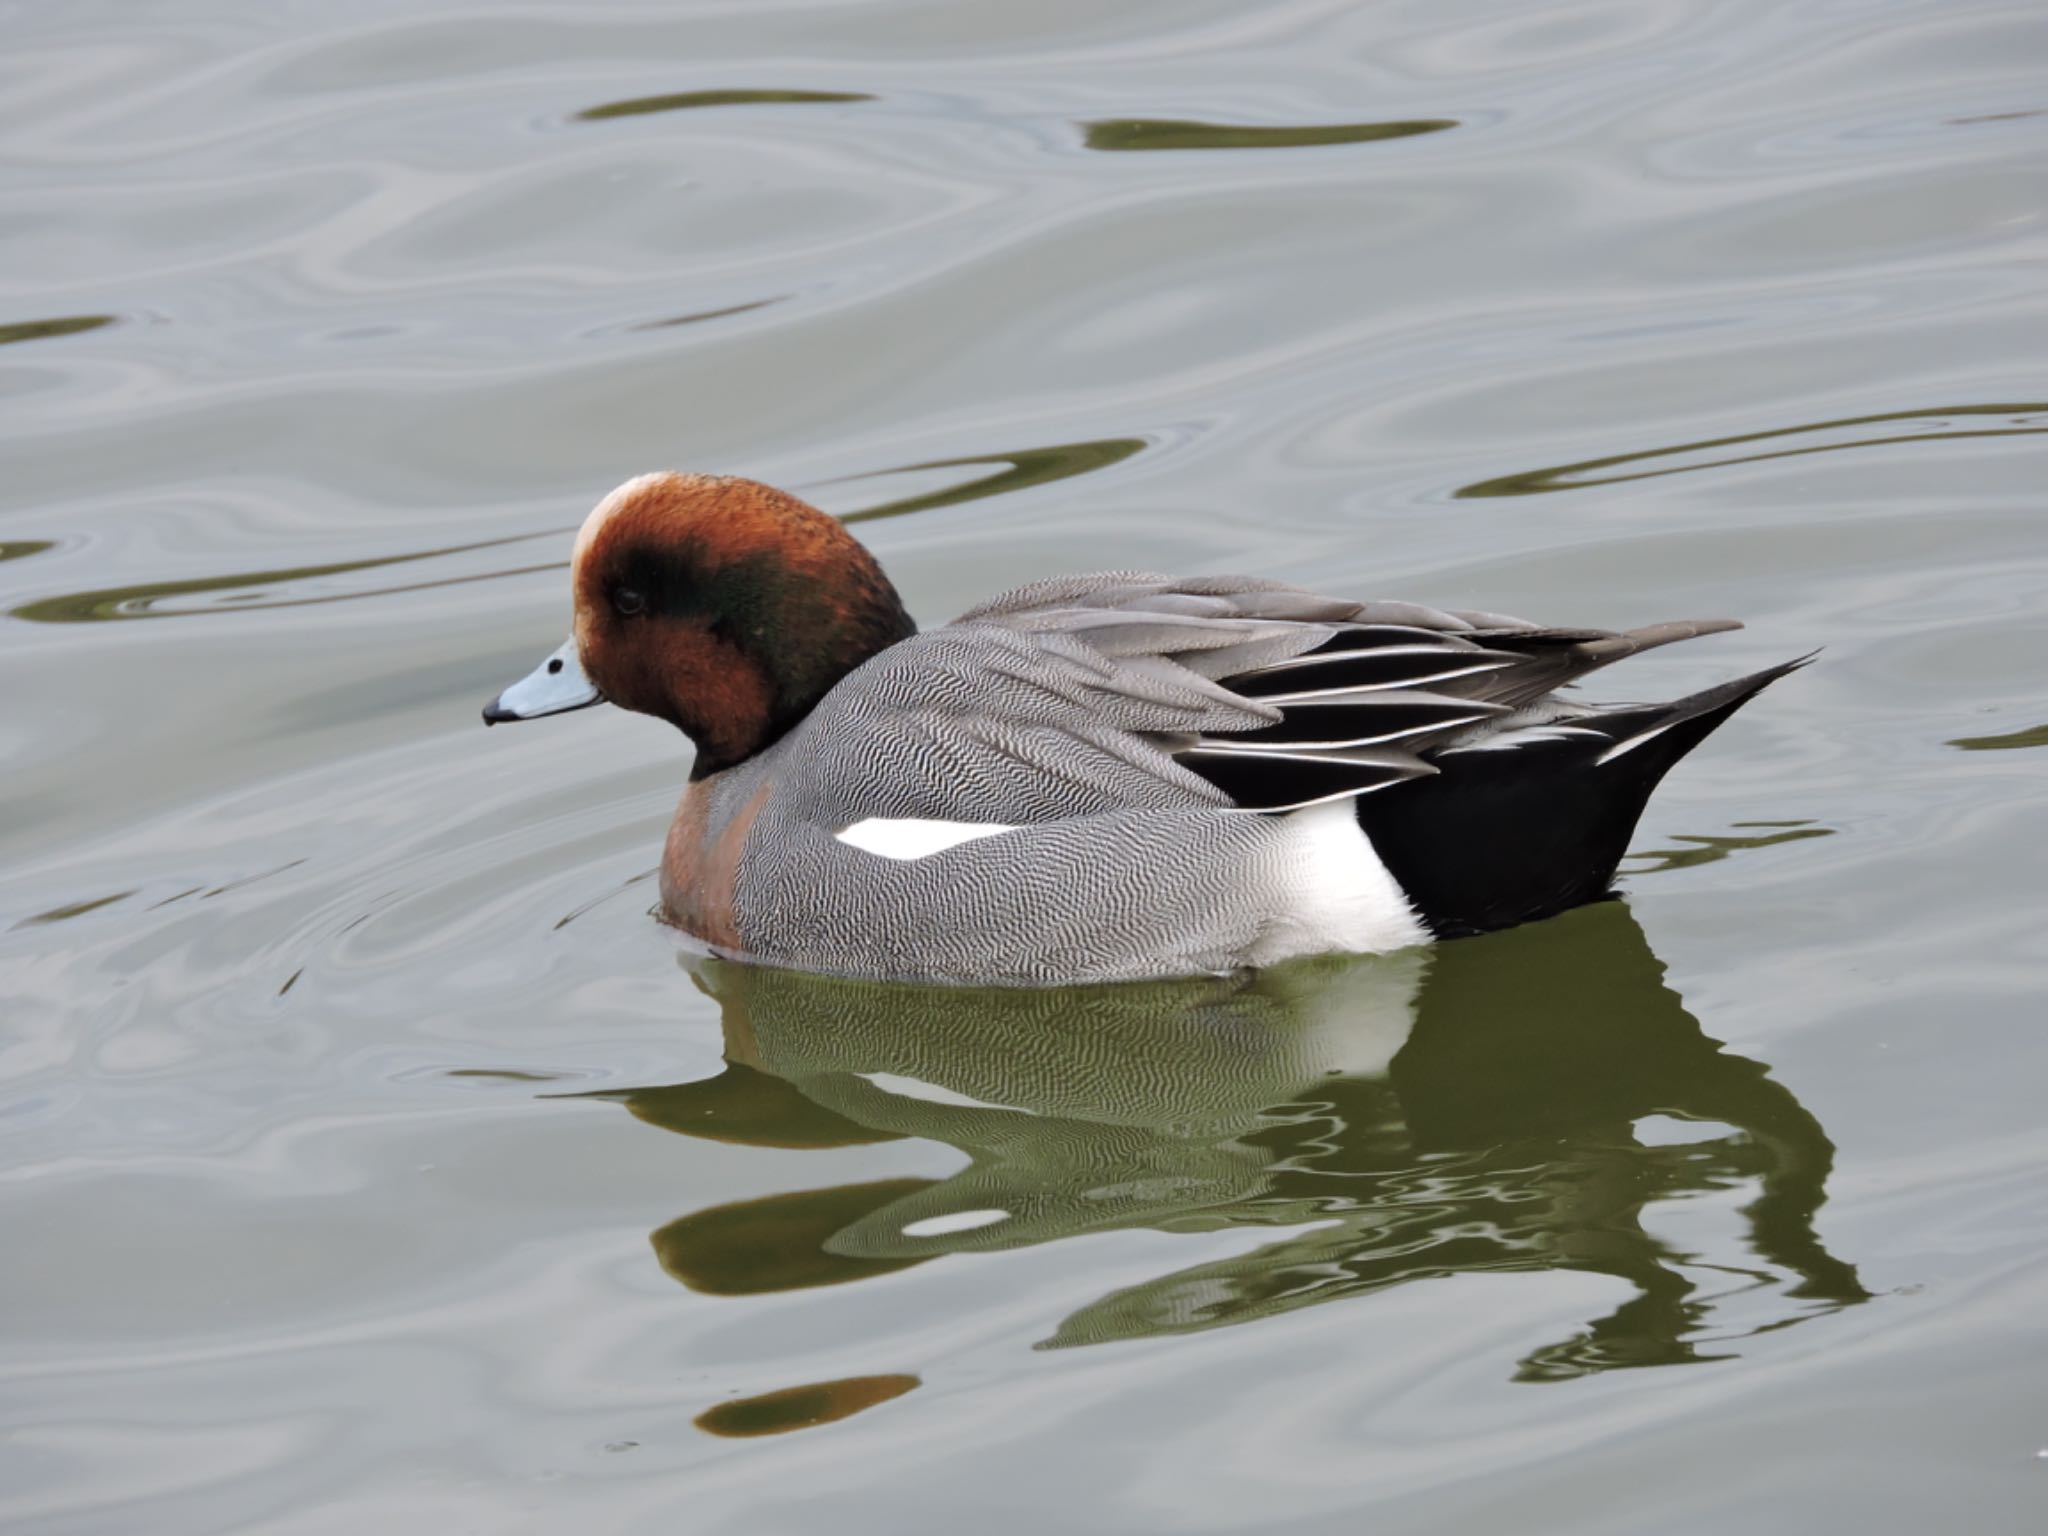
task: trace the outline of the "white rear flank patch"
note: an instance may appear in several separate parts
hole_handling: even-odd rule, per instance
[[[969,841],[1016,830],[1014,826],[1002,824],[966,823],[932,819],[868,817],[835,833],[837,840],[875,855],[903,861],[920,859]]]
[[[1279,886],[1268,903],[1269,921],[1247,957],[1252,965],[1266,965],[1296,956],[1331,952],[1380,953],[1426,942],[1430,936],[1358,823],[1355,809],[1348,798],[1295,812],[1277,819],[1284,850],[1275,870]]]

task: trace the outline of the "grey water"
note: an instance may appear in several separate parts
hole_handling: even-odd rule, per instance
[[[9,1532],[1613,1532],[2035,1532],[2048,1512],[2048,443],[2048,12],[1989,0],[1382,0],[990,0],[475,6],[184,1],[0,9],[0,1487]],[[692,960],[648,913],[686,745],[658,722],[606,710],[485,734],[477,707],[561,641],[571,531],[616,481],[667,466],[754,474],[854,521],[926,623],[1027,578],[1100,567],[1266,573],[1328,590],[1606,626],[1729,614],[1750,627],[1618,668],[1599,695],[1662,697],[1822,647],[1677,770],[1643,821],[1619,900],[1480,941],[1213,981],[1023,994],[868,987]]]

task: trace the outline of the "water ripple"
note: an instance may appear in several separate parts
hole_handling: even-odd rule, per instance
[[[1635,850],[1628,855],[1623,872],[1629,875],[1639,875],[1691,868],[1724,860],[1733,854],[1834,835],[1835,829],[1800,820],[1739,822],[1736,826],[1777,829],[1745,835],[1674,834],[1673,841],[1685,846],[1679,848]]]
[[[1240,125],[1176,119],[1118,118],[1084,122],[1086,147],[1101,151],[1235,150],[1341,145],[1397,139],[1444,131],[1459,126],[1457,119],[1427,119],[1287,126]]]
[[[733,89],[727,88],[641,97],[612,102],[578,111],[574,116],[581,121],[596,121],[693,109],[761,104],[847,103],[876,100],[867,93],[809,90],[767,89]]]
[[[2043,1258],[2039,878],[2022,851],[2047,837],[2041,457],[2042,390],[2039,6],[2026,0],[1560,0],[1542,7],[1316,0],[941,5],[885,0],[446,10],[211,0],[134,19],[107,7],[22,7],[1,66],[0,604],[20,661],[0,691],[0,1092],[7,1230],[38,1235],[31,1262],[0,1264],[0,1427],[28,1450],[0,1480],[0,1525],[141,1529],[511,1527],[545,1497],[594,1529],[810,1530],[836,1509],[935,1530],[1006,1508],[1044,1528],[1438,1530],[1627,1487],[1702,1527],[1742,1525],[1746,1468],[1793,1440],[1814,1450],[1779,1481],[1789,1524],[1879,1527],[2033,1404],[2006,1330]],[[1627,903],[1397,965],[1206,991],[1150,1014],[1132,997],[867,999],[786,977],[706,998],[644,909],[686,756],[672,732],[611,710],[486,737],[472,705],[559,637],[568,522],[622,475],[664,463],[761,474],[859,520],[919,611],[956,611],[1000,584],[1092,565],[1255,570],[1346,591],[1594,620],[1741,613],[1754,663],[1826,643],[1830,664],[1728,728],[1658,795]],[[1644,661],[1646,692],[1748,665],[1706,655]],[[1970,1495],[2015,1530],[2029,1491],[1990,1475]]]
[[[1146,449],[1148,439],[1128,437],[1053,445],[1045,447],[922,462],[851,478],[862,480],[891,474],[1002,465],[990,473],[938,491],[908,496],[845,514],[842,521],[853,523],[903,515],[1019,491],[1108,468]]]
[[[694,1422],[706,1432],[724,1437],[748,1437],[784,1433],[840,1420],[898,1397],[921,1385],[920,1377],[908,1374],[891,1374],[842,1379],[793,1387],[721,1403],[699,1415]]]
[[[408,553],[334,563],[88,590],[35,600],[10,609],[12,616],[34,622],[55,624],[168,618],[325,604],[476,582],[558,568],[567,563],[559,561],[447,577],[437,580],[346,592],[272,597],[270,592],[297,583],[490,549],[547,537],[562,537],[574,529],[559,528]],[[196,606],[176,606],[173,599],[234,593]]]
[[[1655,478],[1739,464],[1909,442],[2048,434],[2048,425],[2037,418],[2048,411],[2048,403],[1967,405],[1880,413],[1721,437],[1511,474],[1465,485],[1454,493],[1459,498],[1470,499],[1528,495]],[[1847,433],[1843,440],[1714,457],[1695,462],[1614,474],[1597,472],[1740,445],[1823,433]],[[1921,430],[1868,433],[1852,429],[1914,422]],[[1981,425],[1950,425],[1957,417],[1971,422],[1984,417],[2006,417],[2004,423]]]
[[[665,330],[751,312],[782,301],[790,295],[779,295],[635,324],[627,328],[637,331]]]
[[[117,318],[113,315],[99,314],[56,318],[34,321],[0,324],[0,345],[51,338],[81,333],[114,324]]]
[[[2011,750],[2048,746],[2048,723],[2038,726],[2006,734],[1952,739],[1948,744],[1968,751]]]
[[[86,590],[35,599],[8,610],[13,617],[39,623],[62,624],[190,617],[316,606],[439,589],[566,568],[566,560],[552,560],[338,592],[288,593],[294,585],[569,535],[575,529],[565,526],[393,555],[311,565]],[[1146,449],[1145,438],[1116,438],[926,461],[850,478],[858,480],[949,469],[999,467],[941,490],[905,496],[844,514],[843,520],[850,523],[893,517],[1013,493],[1108,468]],[[24,556],[51,547],[49,540],[0,545],[0,559]]]

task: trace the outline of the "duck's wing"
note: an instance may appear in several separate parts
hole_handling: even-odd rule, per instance
[[[1679,639],[1740,626],[1727,620],[1683,621],[1627,632],[1546,627],[1498,614],[1441,610],[1415,604],[1335,599],[1265,579],[1223,577],[1176,579],[1129,572],[1047,581],[1000,596],[962,616],[961,625],[1022,636],[1049,650],[1095,674],[1093,703],[1116,702],[1106,713],[1240,809],[1274,811],[1371,793],[1438,772],[1425,753],[1573,712],[1571,705],[1544,706],[1554,690],[1609,662]],[[1156,705],[1161,691],[1197,690],[1206,708],[1168,724],[1133,704]]]
[[[1250,731],[1282,720],[1281,709],[1243,698],[1156,648],[1133,654],[1105,639],[1107,651],[1059,629],[1039,632],[972,620],[925,631],[879,653],[842,680],[785,741],[796,771],[784,771],[777,789],[814,819],[838,824],[868,816],[1016,826],[1135,808],[1228,807],[1229,795],[1176,760],[1171,749],[1214,732]],[[1260,643],[1241,631],[1222,638],[1228,643]]]

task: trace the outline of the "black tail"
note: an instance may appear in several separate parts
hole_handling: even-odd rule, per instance
[[[1358,800],[1359,821],[1375,849],[1435,936],[1443,939],[1489,931],[1541,918],[1606,895],[1650,794],[1672,766],[1761,689],[1812,659],[1803,657],[1665,704],[1616,708],[1523,732],[1504,732],[1487,746],[1426,753],[1438,775]]]

